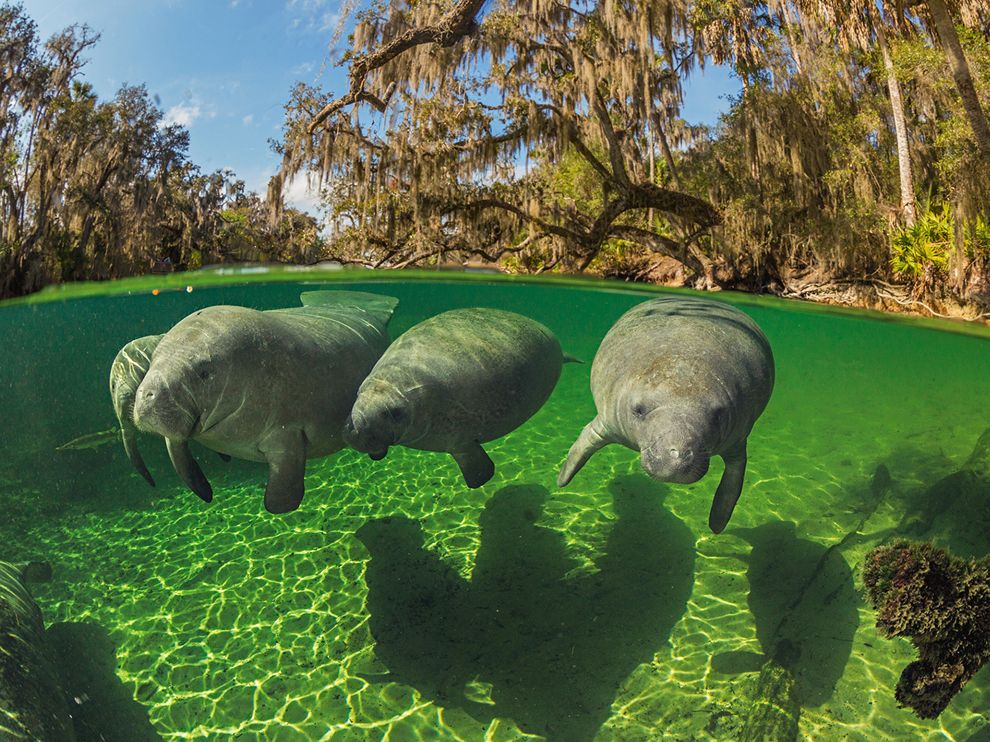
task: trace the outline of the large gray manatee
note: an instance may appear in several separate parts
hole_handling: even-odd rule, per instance
[[[67,702],[56,669],[57,659],[47,637],[41,612],[25,586],[26,581],[47,581],[51,576],[51,566],[37,562],[21,566],[0,561],[0,740],[40,740],[58,742],[75,740],[75,735]]]
[[[726,304],[693,297],[658,298],[639,304],[621,317],[603,339],[592,365],[591,387],[598,413],[572,445],[558,478],[558,486],[566,485],[594,453],[609,443],[618,443],[641,453],[641,465],[655,480],[690,484],[704,477],[712,456],[721,456],[726,466],[711,507],[708,526],[717,534],[726,527],[741,492],[746,468],[748,435],[771,397],[775,372],[770,344],[758,325],[746,314]]]
[[[155,483],[140,454],[136,439],[137,430],[133,417],[137,390],[144,378],[151,364],[152,355],[163,335],[152,335],[135,339],[126,344],[118,353],[111,367],[109,380],[111,396],[115,412],[119,423],[123,445],[129,460],[138,473],[151,485]]]
[[[494,476],[494,464],[481,445],[515,430],[540,409],[554,389],[564,362],[574,360],[562,352],[559,341],[544,325],[518,314],[496,309],[474,308],[447,311],[423,321],[406,332],[385,352],[361,386],[344,434],[350,446],[380,460],[392,445],[400,445],[421,450],[450,453],[459,466],[467,486],[480,487]]]
[[[305,459],[326,456],[345,447],[341,432],[362,381],[388,346],[387,324],[398,301],[391,297],[347,291],[320,291],[301,294],[302,307],[265,311],[233,306],[212,306],[191,314],[163,335],[153,353],[151,363],[135,394],[134,421],[138,429],[164,436],[171,461],[183,481],[206,502],[212,501],[212,488],[187,446],[192,439],[222,454],[269,464],[269,474],[264,503],[270,513],[295,511],[304,497]]]

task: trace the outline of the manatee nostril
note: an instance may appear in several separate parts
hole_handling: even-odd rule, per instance
[[[675,448],[671,448],[667,451],[671,457],[671,458],[676,459],[680,458],[680,452]]]

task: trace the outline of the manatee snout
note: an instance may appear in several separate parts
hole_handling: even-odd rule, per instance
[[[641,463],[645,471],[653,478],[659,481],[682,484],[689,484],[699,481],[708,471],[710,458],[690,446],[675,446],[668,443],[657,443],[641,450]]]
[[[352,412],[344,424],[343,436],[348,446],[362,453],[367,453],[372,460],[380,460],[386,456],[389,446],[395,443],[394,436],[390,436],[388,430],[379,425],[374,424],[366,416]]]
[[[134,422],[138,429],[147,432],[156,433],[165,437],[184,439],[191,435],[196,421],[194,416],[185,410],[175,397],[170,386],[160,374],[148,374],[137,389],[134,402],[133,415]]]

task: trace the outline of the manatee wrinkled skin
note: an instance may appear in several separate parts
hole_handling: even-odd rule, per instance
[[[192,439],[222,454],[269,464],[269,474],[264,506],[272,514],[296,510],[304,495],[305,459],[325,456],[345,447],[341,432],[362,381],[389,344],[386,326],[398,301],[391,297],[348,291],[320,291],[301,294],[302,307],[265,311],[233,306],[211,306],[187,316],[161,338],[135,397],[134,420],[138,429],[164,436],[172,464],[188,487],[205,501],[212,501],[212,488],[187,446]]]
[[[133,418],[135,401],[138,388],[145,376],[151,363],[152,355],[163,335],[152,335],[135,339],[126,344],[118,353],[111,367],[109,382],[112,401],[119,424],[124,448],[129,460],[135,469],[152,487],[155,483],[140,454],[136,440],[137,429]]]
[[[774,382],[774,362],[769,342],[757,324],[744,313],[726,304],[693,297],[667,297],[647,301],[626,312],[613,326],[600,345],[592,366],[591,387],[598,413],[573,444],[558,477],[558,486],[565,486],[596,451],[613,442],[640,452],[642,467],[656,480],[677,483],[695,483],[707,472],[711,456],[722,456],[726,467],[715,495],[709,517],[710,530],[719,534],[727,524],[741,492],[745,473],[747,438],[770,398]]]
[[[48,742],[71,742],[76,739],[64,692],[58,678],[55,655],[47,639],[41,612],[25,586],[25,580],[43,581],[50,578],[51,571],[47,564],[15,565],[0,561],[0,740],[44,740]]]
[[[563,354],[558,339],[544,325],[521,315],[498,309],[474,308],[448,311],[427,319],[406,332],[387,350],[361,386],[344,434],[350,446],[380,460],[393,444],[421,450],[450,453],[459,466],[467,486],[478,488],[494,476],[494,464],[480,445],[515,430],[539,410],[555,388],[563,363],[571,359]]]

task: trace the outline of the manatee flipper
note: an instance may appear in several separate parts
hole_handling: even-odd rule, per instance
[[[212,488],[206,477],[190,452],[187,441],[178,439],[166,438],[167,449],[174,468],[185,483],[194,493],[207,503],[211,502],[213,498]]]
[[[217,452],[218,457],[225,463],[229,463],[232,459],[233,458],[229,455],[221,452]]]
[[[283,432],[266,440],[258,447],[266,457],[269,465],[269,473],[264,502],[266,510],[273,514],[282,514],[296,510],[303,499],[306,455],[306,445],[305,438],[301,430]]]
[[[457,463],[467,486],[473,489],[481,487],[494,476],[495,466],[492,460],[479,444],[475,444],[470,448],[464,451],[450,453]]]
[[[150,486],[155,487],[155,481],[144,463],[137,446],[136,436],[137,430],[134,425],[125,420],[121,419],[121,435],[124,448],[127,456],[134,469],[145,479]]]
[[[558,487],[566,486],[591,457],[596,452],[613,441],[604,431],[600,417],[596,417],[585,427],[570,449],[566,460],[559,473],[557,480]]]
[[[390,319],[399,300],[393,297],[366,292],[350,291],[311,291],[300,294],[300,300],[303,306],[315,308],[331,307],[338,311],[350,308],[358,308],[374,316],[382,325],[386,325]]]
[[[584,361],[570,354],[565,352],[563,355],[563,361],[566,365],[566,363],[571,363],[584,364]]]
[[[747,460],[746,439],[733,449],[722,454],[725,465],[725,469],[715,494],[709,516],[709,526],[712,531],[717,534],[722,532],[728,523],[741,493],[744,479]]]

